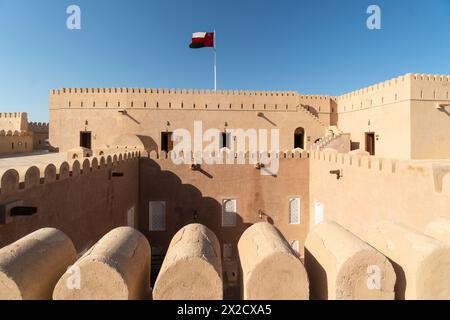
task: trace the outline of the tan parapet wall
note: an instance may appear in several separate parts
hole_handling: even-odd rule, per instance
[[[279,231],[269,223],[261,222],[254,225],[246,230],[240,239],[238,245],[239,257],[242,270],[242,282],[243,300],[307,300],[309,297],[309,286],[307,273],[303,265]]]
[[[396,293],[396,299],[417,300],[446,300],[450,299],[450,247],[441,242],[392,221],[381,221],[373,226],[367,234],[365,238],[367,242],[390,259],[393,264],[397,277],[397,281],[395,289]]]
[[[48,133],[49,129],[49,123],[37,122],[29,122],[28,125],[28,130],[35,133]]]
[[[150,298],[151,248],[146,238],[138,231],[128,227],[120,227],[109,232],[81,257],[61,278],[54,289],[53,298],[57,300],[141,300]],[[79,285],[77,288],[76,279],[79,275]]]
[[[153,300],[223,300],[223,286],[221,256],[221,251],[219,242],[215,234],[209,229],[203,225],[199,224],[190,224],[176,233],[171,242],[154,287],[153,294]]]
[[[40,164],[37,166],[18,166],[12,169],[4,170],[0,171],[0,194],[3,195],[13,194],[19,190],[25,190],[36,186],[54,182],[70,178],[88,174],[94,170],[107,169],[111,169],[121,163],[140,158],[140,151],[127,152],[121,149],[119,153],[112,153],[108,155],[88,158],[74,159],[56,165],[51,163],[45,164]]]
[[[439,217],[435,218],[425,227],[424,232],[425,234],[450,246],[450,218],[448,217]]]
[[[325,221],[313,229],[307,237],[305,245],[305,266],[310,280],[311,298],[323,300],[393,300],[395,296],[394,288],[396,280],[395,272],[391,264],[386,257],[344,228],[332,221]]]
[[[53,289],[58,280],[66,270],[76,259],[76,252],[72,241],[62,232],[56,229],[50,228],[45,228],[32,233],[6,247],[0,249],[0,300],[51,300]]]
[[[28,130],[28,120],[27,113],[23,112],[3,112],[1,113],[0,114],[0,130],[11,131],[27,132]]]

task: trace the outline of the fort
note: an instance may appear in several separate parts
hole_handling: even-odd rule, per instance
[[[66,88],[51,90],[49,101],[49,124],[28,123],[25,113],[0,115],[0,146],[3,138],[21,138],[29,132],[33,134],[27,145],[26,155],[48,137],[50,151],[21,156],[21,161],[0,160],[0,299],[152,299],[156,300],[225,299],[275,300],[280,299],[450,299],[450,212],[450,75],[407,74],[342,96],[303,95],[297,92],[184,90],[133,88]],[[238,129],[245,133],[278,130],[278,145],[269,143],[267,148],[252,149],[251,134],[239,140],[233,133]],[[192,139],[192,151],[178,149],[177,129],[195,136],[195,122],[202,124],[202,133],[212,130],[216,139]],[[67,283],[72,274],[65,271],[72,265],[80,269],[80,289],[75,291]],[[201,162],[210,143],[216,148],[209,154],[222,161]],[[276,172],[263,164],[278,162]],[[176,162],[181,157],[189,161]]]

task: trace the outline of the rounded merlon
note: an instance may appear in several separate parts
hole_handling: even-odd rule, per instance
[[[394,222],[388,221],[381,221],[370,229],[366,237],[367,242],[390,259],[393,264],[397,277],[397,281],[395,289],[396,293],[396,299],[419,300],[433,300],[442,299],[446,300],[450,299],[450,247],[439,241]]]
[[[0,300],[51,300],[53,289],[61,276],[76,259],[76,250],[71,240],[62,232],[53,228],[45,228],[36,231],[1,249],[0,252]]]
[[[200,224],[191,224],[183,228],[176,233],[171,242],[154,287],[153,294],[153,300],[223,300],[223,285],[220,244],[215,234],[208,228]]]
[[[287,242],[276,228],[267,222],[262,222],[253,225],[244,232],[239,241],[238,246],[239,255],[242,271],[242,288],[244,300],[305,300],[309,299],[309,288],[308,277],[305,269],[299,258],[296,256]]]
[[[151,248],[145,236],[131,227],[120,227],[109,232],[84,254],[67,273],[63,275],[56,285],[53,295],[54,300],[141,300],[149,298],[150,288],[150,276]]]
[[[308,234],[305,244],[305,266],[310,280],[311,298],[322,300],[392,300],[396,297],[394,291],[396,276],[393,267],[386,257],[341,226],[331,221],[325,221],[317,226]]]

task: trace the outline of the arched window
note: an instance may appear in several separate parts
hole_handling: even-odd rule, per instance
[[[294,149],[299,148],[304,149],[305,132],[304,128],[300,127],[296,129],[294,135]]]

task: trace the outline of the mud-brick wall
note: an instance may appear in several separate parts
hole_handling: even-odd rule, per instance
[[[4,173],[1,179],[0,204],[4,204],[21,199],[24,206],[33,206],[38,208],[38,213],[29,217],[15,217],[12,222],[5,225],[0,225],[0,248],[38,229],[46,227],[54,227],[66,233],[73,241],[79,253],[92,245],[110,230],[116,227],[127,225],[129,221],[137,223],[137,215],[139,168],[139,161],[137,155],[129,154],[87,159],[81,163],[77,161],[69,163],[65,162],[60,166],[48,165],[40,170],[36,167],[12,169]],[[135,218],[129,218],[129,211],[134,207]],[[112,177],[112,172],[123,173],[123,177]]]
[[[203,224],[212,230],[217,235],[222,246],[226,244],[232,244],[235,257],[237,252],[236,245],[243,232],[254,223],[262,221],[258,215],[259,209],[264,212],[262,220],[271,222],[281,231],[288,241],[298,240],[302,253],[304,240],[308,232],[309,184],[309,164],[306,153],[300,158],[280,159],[279,169],[275,176],[262,176],[261,171],[256,169],[255,165],[245,164],[202,165],[200,170],[193,171],[190,165],[176,165],[169,159],[161,159],[141,158],[140,173],[140,231],[147,235],[153,247],[159,247],[164,253],[175,233],[185,225],[195,222]],[[149,231],[149,201],[166,201],[166,224],[165,231]],[[236,226],[230,227],[222,227],[222,199],[237,199],[237,207]],[[289,224],[289,198],[301,198],[301,219],[300,224]],[[195,220],[195,211],[197,216]]]

